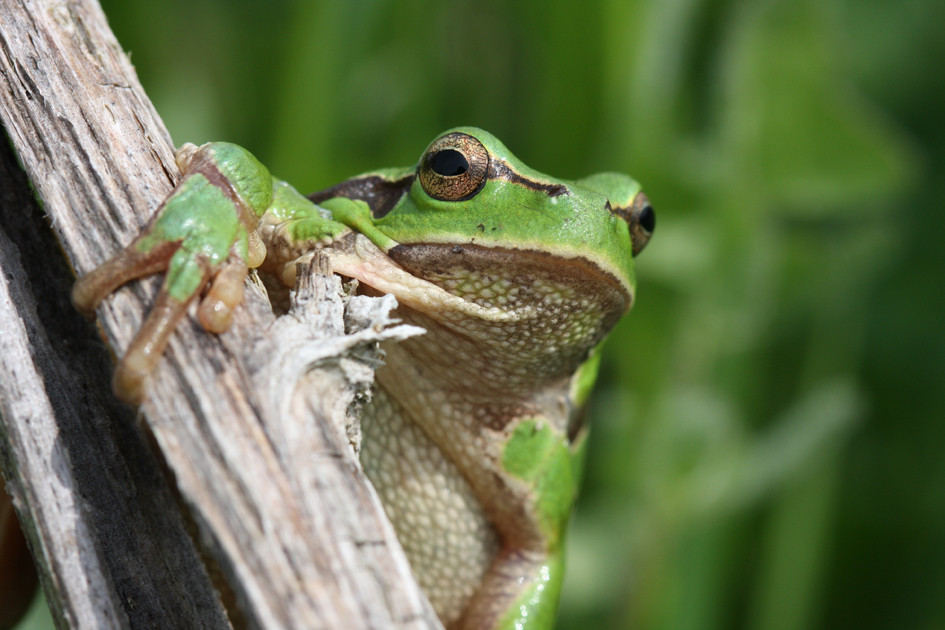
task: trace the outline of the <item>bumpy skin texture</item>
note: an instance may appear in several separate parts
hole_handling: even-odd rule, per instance
[[[581,410],[596,373],[598,347],[634,298],[633,257],[641,251],[654,227],[654,214],[638,184],[627,176],[607,173],[575,181],[557,180],[527,168],[490,134],[474,128],[457,128],[434,140],[416,166],[367,173],[305,198],[277,179],[242,148],[222,143],[183,147],[178,159],[186,176],[142,235],[117,256],[77,282],[73,301],[88,313],[117,286],[133,278],[166,269],[165,283],[154,309],[116,371],[115,391],[126,400],[140,401],[148,375],[187,305],[207,289],[197,316],[209,330],[224,330],[242,297],[242,283],[249,268],[258,267],[292,286],[297,259],[320,249],[328,254],[335,272],[359,280],[363,293],[396,295],[399,318],[427,329],[427,335],[387,346],[387,364],[377,372],[378,392],[364,414],[362,464],[378,490],[418,578],[448,628],[546,628],[552,625],[562,574],[564,534],[580,476],[584,437]]]

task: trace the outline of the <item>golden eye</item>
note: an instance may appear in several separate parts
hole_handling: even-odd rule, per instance
[[[655,228],[656,219],[654,211],[646,195],[642,193],[638,193],[635,197],[629,213],[629,220],[628,220],[633,248],[631,253],[634,257],[642,251],[648,242]]]
[[[489,155],[486,149],[478,139],[463,133],[455,132],[446,135],[433,142],[421,158],[418,175],[421,184],[426,193],[436,199],[444,201],[459,201],[469,199],[480,191],[486,182],[489,163]]]

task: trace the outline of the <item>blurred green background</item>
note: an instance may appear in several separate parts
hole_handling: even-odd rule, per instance
[[[106,1],[104,10],[176,142],[223,139],[241,143],[302,190],[314,190],[371,167],[412,164],[438,131],[462,123],[494,131],[526,164],[559,177],[579,177],[598,170],[626,171],[642,181],[659,215],[655,236],[638,261],[639,302],[612,337],[592,415],[594,429],[585,489],[570,535],[569,567],[558,628],[698,629],[945,629],[945,252],[945,124],[942,119],[945,100],[945,4],[939,0],[872,0],[508,2],[169,0],[141,2]]]

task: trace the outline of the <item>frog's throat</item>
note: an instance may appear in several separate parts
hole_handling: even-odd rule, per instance
[[[615,317],[625,314],[632,304],[633,295],[631,286],[604,270],[593,261],[579,256],[567,258],[539,250],[494,247],[466,244],[417,243],[396,245],[386,253],[391,259],[410,274],[439,286],[448,292],[480,305],[499,306],[504,310],[512,310],[547,300],[547,293],[557,293],[563,308],[586,309],[590,308],[605,312],[613,312]]]
[[[385,253],[362,234],[352,234],[345,246],[332,251],[330,256],[334,272],[355,278],[380,292],[393,294],[400,303],[440,319],[446,314],[498,323],[530,320],[551,316],[564,328],[576,321],[596,329],[592,336],[601,339],[631,306],[633,294],[626,285],[584,258],[563,259],[541,251],[490,248],[474,245],[419,244],[397,245]]]

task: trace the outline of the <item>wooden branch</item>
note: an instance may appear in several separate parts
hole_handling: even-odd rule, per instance
[[[184,525],[166,481],[130,409],[118,404],[108,391],[111,362],[92,327],[70,308],[67,294],[73,277],[40,213],[25,176],[6,141],[0,149],[0,362],[0,462],[37,562],[51,608],[60,628],[172,627],[226,627],[226,617]],[[8,593],[0,593],[1,606],[9,607]],[[26,575],[24,567],[2,567]]]
[[[350,417],[371,379],[378,340],[417,332],[389,322],[390,301],[342,300],[338,278],[305,272],[290,316],[275,318],[261,287],[252,283],[231,331],[216,338],[187,321],[175,336],[151,384],[142,414],[216,572],[225,580],[224,593],[233,624],[253,628],[432,628],[440,625],[412,578],[407,562],[349,443],[357,438]],[[171,503],[171,496],[130,410],[110,398],[102,350],[87,342],[89,327],[77,323],[66,301],[67,281],[51,244],[28,245],[19,232],[8,239],[19,247],[23,271],[11,275],[17,256],[3,258],[4,294],[0,365],[3,470],[40,567],[44,586],[59,627],[221,628],[228,624]],[[57,1],[0,0],[0,116],[72,265],[85,273],[129,242],[179,177],[169,137],[97,7],[91,0]],[[157,289],[153,278],[121,290],[99,309],[99,323],[110,344],[121,352],[140,323]],[[4,209],[34,222],[25,232],[43,234],[33,210],[4,200]],[[108,502],[90,490],[102,487]]]

